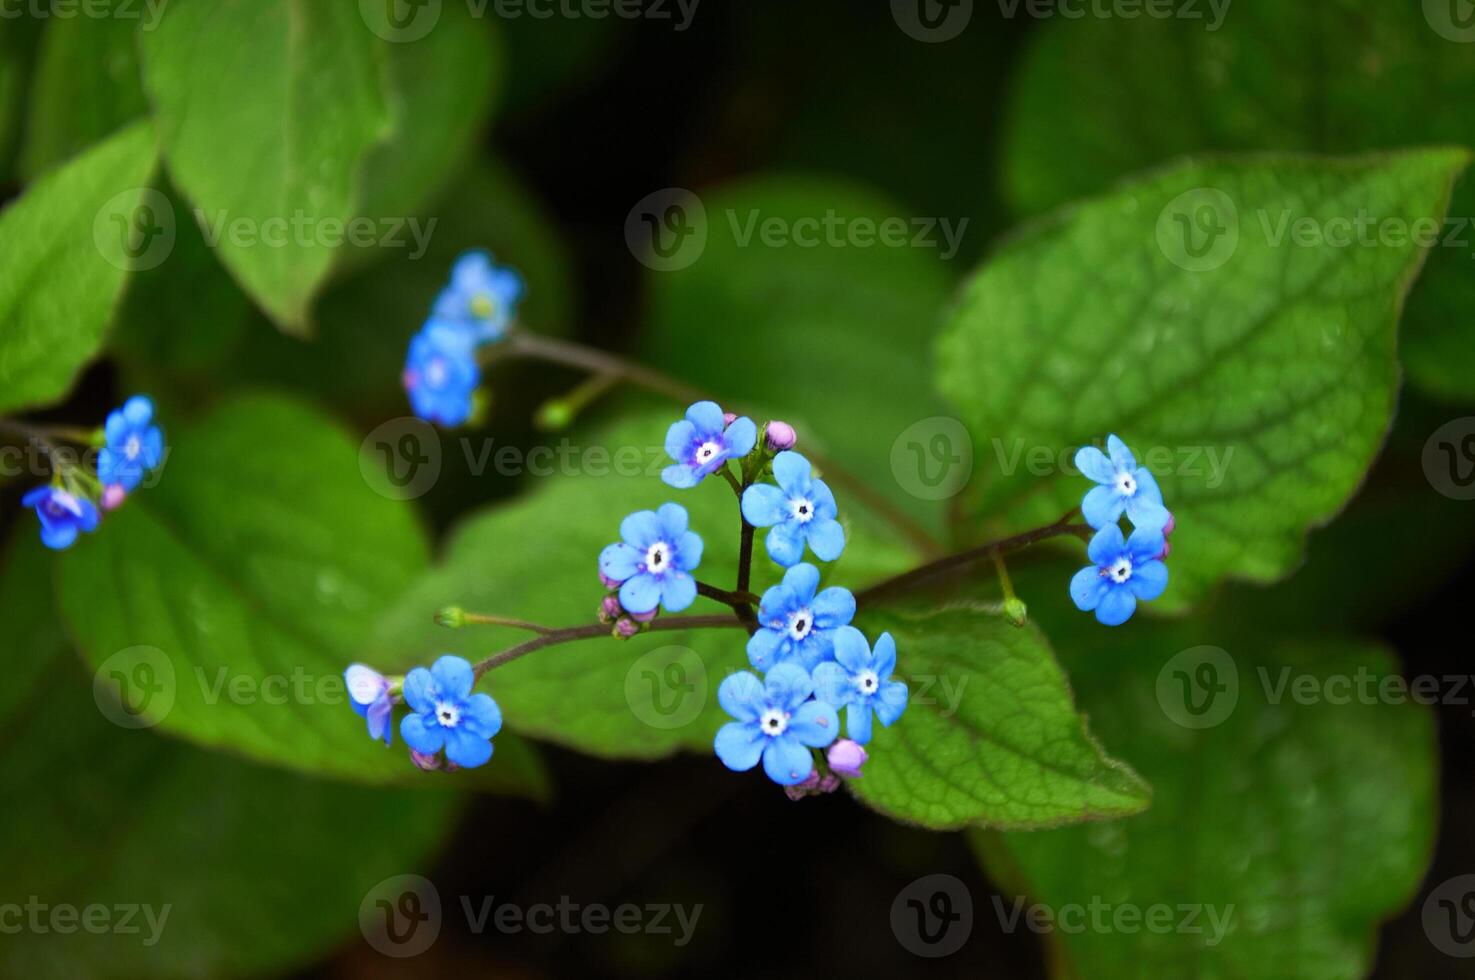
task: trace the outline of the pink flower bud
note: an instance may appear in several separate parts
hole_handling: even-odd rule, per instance
[[[805,779],[796,784],[784,787],[785,792],[790,800],[796,801],[813,794],[820,785],[820,778],[817,772],[812,771]]]
[[[797,434],[793,427],[785,422],[775,420],[769,422],[766,428],[766,440],[769,448],[774,451],[782,451],[792,449],[797,441]]]
[[[120,507],[126,498],[126,492],[120,484],[111,484],[104,488],[101,500],[102,510],[111,511]]]
[[[627,617],[623,617],[616,623],[614,631],[616,636],[626,639],[633,637],[640,632],[640,625],[633,620]]]
[[[624,582],[616,580],[609,577],[601,570],[599,574],[601,584],[607,589],[613,590],[619,588]]]
[[[629,613],[631,619],[638,623],[648,623],[655,619],[660,608],[658,607],[644,613]]]
[[[410,757],[415,766],[423,771],[436,771],[442,767],[442,761],[437,753],[422,753],[411,749]]]
[[[868,755],[864,747],[850,739],[842,739],[837,741],[828,749],[827,758],[830,767],[836,774],[848,778],[857,778],[861,776],[861,767],[868,760]]]
[[[617,596],[608,594],[600,603],[597,614],[599,621],[607,624],[614,623],[619,617],[623,611]]]
[[[728,412],[723,415],[724,421],[724,426],[731,425],[738,417],[738,415],[734,413]]]
[[[1174,515],[1169,511],[1168,519],[1163,528],[1163,533],[1165,537],[1169,536],[1174,531],[1176,524]]]

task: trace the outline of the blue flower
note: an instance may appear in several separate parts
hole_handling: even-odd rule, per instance
[[[1072,579],[1070,589],[1072,599],[1081,611],[1095,611],[1097,620],[1106,626],[1118,626],[1133,616],[1138,600],[1150,601],[1162,595],[1168,581],[1168,568],[1160,558],[1164,550],[1165,542],[1162,529],[1139,525],[1125,542],[1119,525],[1109,524],[1099,530],[1088,545],[1088,556],[1094,564],[1080,570]]]
[[[480,368],[475,357],[474,346],[464,329],[431,321],[412,339],[404,374],[404,382],[414,413],[424,420],[447,426],[456,426],[465,422],[472,412],[472,396],[480,381]]]
[[[871,740],[873,713],[885,727],[891,725],[904,711],[908,698],[908,688],[903,682],[891,680],[896,660],[895,643],[890,634],[883,632],[877,640],[873,652],[863,633],[852,626],[843,626],[834,635],[835,662],[822,663],[814,672],[814,681],[818,697],[837,706],[845,705],[848,737],[863,746]]]
[[[830,587],[816,594],[820,575],[814,565],[802,563],[789,568],[781,583],[767,590],[761,601],[758,616],[760,627],[750,638],[747,647],[748,658],[755,669],[766,672],[778,663],[795,662],[809,670],[832,657],[834,630],[851,622],[856,609],[855,600],[849,591],[840,587]]]
[[[433,754],[444,748],[448,761],[464,768],[478,767],[488,761],[493,753],[492,739],[502,728],[502,714],[490,694],[472,693],[475,677],[470,663],[461,657],[444,655],[428,670],[420,666],[407,674],[403,686],[404,699],[413,712],[401,719],[400,734],[411,749],[422,754]]]
[[[503,336],[516,314],[516,308],[524,287],[521,276],[512,268],[497,266],[485,251],[470,251],[459,257],[452,269],[451,281],[436,298],[432,312],[433,319],[464,326],[478,343],[496,341]]]
[[[813,770],[811,748],[824,748],[836,739],[839,726],[835,709],[825,701],[810,700],[813,685],[809,673],[794,663],[775,666],[761,683],[753,673],[742,672],[729,675],[718,688],[719,703],[736,721],[725,724],[715,736],[714,749],[721,762],[734,771],[750,771],[761,759],[767,776],[777,784],[789,786],[803,782]]]
[[[679,489],[692,488],[731,459],[740,459],[751,451],[756,441],[757,432],[755,424],[748,417],[740,417],[727,424],[722,409],[713,401],[700,401],[688,407],[684,419],[672,424],[667,433],[665,444],[666,452],[676,462],[663,470],[662,479],[669,485]]]
[[[1116,435],[1110,435],[1107,441],[1109,457],[1094,446],[1083,447],[1076,453],[1075,464],[1082,473],[1099,484],[1085,495],[1081,506],[1083,515],[1091,527],[1098,528],[1117,523],[1124,511],[1135,527],[1163,527],[1169,518],[1159,486],[1149,469],[1138,465],[1132,453]]]
[[[147,396],[138,395],[129,398],[122,408],[113,411],[108,415],[105,426],[106,445],[99,453],[97,464],[98,479],[106,486],[117,485],[125,492],[130,492],[138,486],[147,472],[158,466],[162,460],[164,445],[161,430],[153,423],[154,405]]]
[[[831,562],[841,555],[845,545],[845,531],[836,519],[837,509],[832,493],[823,481],[812,478],[810,463],[801,455],[791,450],[777,453],[773,462],[773,472],[778,485],[754,484],[744,491],[741,507],[744,518],[754,527],[771,527],[765,543],[769,556],[781,567],[793,567],[802,558],[806,541],[818,559]]]
[[[678,612],[688,607],[696,598],[696,582],[689,573],[699,567],[704,544],[697,534],[688,530],[688,513],[682,506],[667,502],[656,511],[633,512],[623,520],[620,530],[624,542],[608,545],[599,556],[599,569],[608,579],[621,582],[619,598],[624,609],[633,614],[649,613],[661,605],[669,612]]]
[[[34,508],[41,523],[41,540],[47,547],[57,550],[66,549],[74,542],[80,532],[93,532],[100,522],[100,514],[92,501],[55,486],[44,486],[32,490],[21,499],[24,506]]]
[[[386,745],[392,744],[392,726],[389,722],[393,706],[388,679],[373,669],[361,664],[352,664],[344,671],[344,679],[351,706],[358,715],[366,719],[370,737],[376,739],[382,738]]]

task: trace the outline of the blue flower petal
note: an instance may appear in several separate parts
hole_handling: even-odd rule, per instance
[[[846,541],[843,526],[837,521],[832,519],[826,520],[816,518],[806,525],[808,544],[818,558],[825,561],[835,561],[843,552]]]
[[[1126,505],[1125,500],[1115,486],[1101,485],[1092,488],[1084,497],[1081,506],[1083,517],[1091,527],[1099,529],[1117,523]]]
[[[857,693],[851,674],[837,662],[823,662],[813,669],[813,679],[816,697],[821,701],[837,707],[843,706],[853,700]]]
[[[714,749],[717,756],[727,768],[736,771],[747,771],[756,766],[768,741],[756,724],[740,722],[729,722],[720,728],[714,740]]]
[[[365,711],[367,729],[372,739],[383,739],[386,746],[392,744],[392,737],[393,727],[391,721],[393,705],[388,696],[383,696]]]
[[[1080,569],[1073,577],[1070,584],[1070,595],[1077,608],[1083,611],[1091,611],[1097,608],[1108,587],[1108,582],[1098,566],[1092,565]]]
[[[780,661],[785,637],[781,632],[771,629],[759,629],[750,636],[746,650],[751,665],[757,670],[768,671]]]
[[[773,471],[775,479],[787,496],[801,495],[809,490],[811,467],[809,461],[799,453],[791,450],[778,452],[773,461]]]
[[[1126,583],[1128,589],[1140,600],[1151,601],[1161,596],[1168,584],[1169,573],[1166,564],[1159,560],[1152,560],[1134,567],[1132,575]]]
[[[436,752],[445,746],[445,729],[434,721],[427,722],[423,714],[414,713],[406,715],[400,722],[401,739],[413,750],[427,754]]]
[[[1111,461],[1116,470],[1129,472],[1137,469],[1137,463],[1134,456],[1122,440],[1113,434],[1108,436],[1107,447]]]
[[[79,533],[77,526],[73,524],[58,524],[48,525],[43,523],[40,535],[43,544],[47,547],[54,550],[64,550],[74,543]]]
[[[758,527],[767,527],[777,524],[787,516],[786,497],[778,488],[770,484],[753,484],[744,490],[741,502],[741,508],[744,519],[751,525]]]
[[[807,603],[814,598],[820,578],[819,571],[815,566],[805,563],[800,563],[788,569],[783,578],[783,586],[792,591],[794,598],[801,604]]]
[[[701,401],[693,404],[687,409],[685,416],[695,427],[698,434],[705,438],[710,436],[719,435],[723,432],[724,424],[724,413],[717,403],[710,401]]]
[[[787,584],[781,583],[769,588],[761,598],[759,608],[759,618],[764,625],[776,629],[786,629],[788,616],[802,606],[802,601]]]
[[[1160,530],[1165,527],[1169,516],[1167,509],[1160,503],[1143,497],[1139,494],[1127,499],[1125,509],[1128,517],[1135,527]]]
[[[423,667],[417,667],[408,672],[402,686],[402,690],[405,702],[415,713],[429,713],[434,711],[436,694],[435,683],[430,671]]]
[[[488,693],[475,693],[466,699],[462,707],[462,715],[461,724],[480,737],[490,739],[500,732],[503,722],[502,714],[499,707]]]
[[[815,619],[815,628],[821,630],[831,630],[851,622],[856,610],[856,602],[852,593],[843,587],[833,586],[822,590],[813,600],[810,607]]]
[[[903,683],[896,680],[882,684],[872,701],[872,707],[876,716],[884,726],[888,726],[896,721],[905,710],[908,700],[908,687]]]
[[[676,489],[689,489],[700,483],[704,476],[700,468],[684,463],[678,463],[665,467],[662,471],[661,478],[664,483]]]
[[[765,689],[763,683],[754,674],[747,672],[739,672],[730,675],[721,682],[718,691],[718,701],[723,710],[740,722],[753,722],[757,720],[764,709],[765,697]]]
[[[469,662],[462,657],[451,655],[445,655],[438,658],[431,668],[430,672],[441,698],[460,702],[465,700],[471,692],[475,681],[474,671]]]
[[[830,745],[839,735],[839,721],[836,710],[831,704],[821,700],[803,703],[792,713],[786,733],[804,745],[813,748],[820,748]]]
[[[446,759],[463,768],[475,768],[485,764],[493,755],[493,743],[487,738],[481,737],[467,729],[463,724],[454,728],[448,729],[445,740]]]
[[[764,770],[771,780],[781,785],[795,785],[808,777],[813,767],[811,751],[795,738],[788,737],[787,732],[785,735],[769,739],[762,756]]]
[[[1165,539],[1160,526],[1145,525],[1135,528],[1126,542],[1124,548],[1133,565],[1140,565],[1158,558],[1165,546]]]
[[[624,581],[619,591],[620,604],[631,613],[642,614],[654,610],[660,602],[662,588],[660,579],[648,573],[641,572]]]
[[[768,554],[775,563],[786,568],[793,566],[803,557],[805,540],[802,527],[795,522],[782,522],[773,525],[765,539],[765,547]]]
[[[683,419],[672,424],[669,428],[666,436],[664,448],[668,456],[678,463],[689,463],[692,449],[696,441],[696,427],[689,421]]]
[[[887,632],[883,632],[874,643],[872,656],[871,669],[883,680],[890,677],[896,666],[896,648],[894,638]]]
[[[756,442],[757,432],[756,425],[750,418],[740,417],[727,426],[725,436],[728,452],[731,457],[738,458],[746,456],[752,449]]]
[[[1104,625],[1111,626],[1120,625],[1130,619],[1135,610],[1136,600],[1131,591],[1124,587],[1114,587],[1107,590],[1095,612],[1097,620]]]
[[[139,429],[146,427],[151,422],[154,412],[153,402],[147,396],[136,395],[129,398],[125,403],[122,409],[123,417],[132,428]]]
[[[809,673],[802,666],[792,663],[779,663],[767,673],[764,680],[765,698],[769,704],[791,711],[808,699],[813,690],[813,683]]]
[[[643,554],[628,544],[616,543],[605,547],[599,557],[599,568],[608,578],[622,582],[636,573],[639,563],[643,558]]]
[[[1087,550],[1089,558],[1099,567],[1110,566],[1125,551],[1125,542],[1119,526],[1113,522],[1098,530],[1089,543]]]
[[[679,567],[687,571],[693,571],[699,567],[704,551],[704,545],[701,537],[694,532],[688,531],[679,537],[677,544],[677,553],[679,560]]]
[[[621,521],[620,533],[624,541],[643,552],[662,538],[662,526],[657,514],[651,510],[632,512]]]
[[[870,740],[872,735],[872,709],[867,699],[853,702],[846,708],[846,725],[848,737],[861,745],[867,744]]]
[[[1074,458],[1075,466],[1086,477],[1099,484],[1109,484],[1114,482],[1116,474],[1114,466],[1101,450],[1093,446],[1085,446],[1078,450]]]
[[[853,675],[870,668],[872,661],[870,646],[865,637],[857,628],[848,625],[837,628],[833,634],[835,659]]]
[[[1162,492],[1152,472],[1145,467],[1138,467],[1133,476],[1137,486],[1136,497],[1152,501],[1158,504],[1163,504]]]
[[[812,480],[809,487],[808,496],[814,507],[815,519],[832,519],[836,517],[838,512],[834,496],[827,484],[821,480]]]
[[[657,510],[657,517],[662,529],[661,538],[673,544],[679,541],[687,532],[689,523],[688,514],[685,508],[679,504],[667,502],[661,505]]]
[[[661,605],[669,612],[679,612],[689,607],[696,598],[697,590],[694,578],[690,575],[683,572],[670,572],[665,575],[661,589]]]

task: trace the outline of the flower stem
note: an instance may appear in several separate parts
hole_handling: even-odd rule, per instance
[[[465,623],[469,625],[492,625],[525,630],[541,634],[550,634],[556,632],[556,628],[523,620],[495,615],[472,613],[463,613]]]
[[[546,361],[611,377],[681,401],[717,400],[706,392],[639,363],[608,352],[514,327],[503,342],[490,348],[489,360],[507,357],[520,357]],[[926,555],[937,555],[941,549],[930,533],[882,494],[833,460],[807,446],[803,452],[826,477],[894,527]]]
[[[697,580],[696,584],[698,594],[732,607],[737,611],[741,607],[750,606],[759,602],[761,597],[746,591],[728,591]]]
[[[587,625],[555,629],[492,655],[474,666],[474,675],[479,678],[487,672],[542,648],[583,640],[610,636],[610,626],[596,623]],[[648,628],[652,631],[670,631],[696,629],[745,628],[744,623],[735,616],[721,615],[658,618],[650,623]]]
[[[1018,550],[1044,540],[1071,534],[1087,541],[1095,531],[1086,524],[1071,523],[1071,518],[1077,513],[1074,509],[1054,523],[935,560],[860,591],[855,596],[857,605],[865,605],[912,591],[943,575],[968,569],[980,560]]]

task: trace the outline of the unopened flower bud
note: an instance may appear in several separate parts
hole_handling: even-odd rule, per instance
[[[1004,603],[1004,615],[1011,624],[1017,627],[1023,627],[1027,621],[1027,605],[1016,596],[1006,599]]]
[[[601,584],[607,589],[613,590],[619,588],[624,582],[611,578],[602,571],[599,574]]]
[[[832,773],[822,776],[818,785],[818,792],[823,793],[831,793],[836,791],[841,785],[841,781],[839,777]]]
[[[436,771],[442,768],[442,761],[438,753],[423,753],[411,749],[410,756],[412,761],[415,766],[423,771]]]
[[[868,758],[865,748],[855,741],[848,739],[839,739],[827,750],[827,760],[831,768],[836,774],[848,778],[857,778],[862,775],[861,768]]]
[[[449,606],[438,611],[435,616],[435,621],[442,626],[453,629],[462,628],[465,624],[465,611],[459,606]]]
[[[797,441],[797,434],[793,427],[786,422],[774,420],[768,423],[765,430],[766,436],[766,442],[769,449],[775,452],[789,450],[793,448]]]
[[[105,487],[100,501],[103,511],[113,511],[123,504],[126,498],[126,491],[120,484],[111,484]]]
[[[623,611],[617,596],[608,594],[600,603],[597,615],[600,622],[608,624],[613,623],[617,620]]]
[[[1157,560],[1163,560],[1168,556],[1171,550],[1171,545],[1168,538],[1175,528],[1176,523],[1173,514],[1169,512],[1168,519],[1164,527],[1162,532],[1164,536],[1164,546],[1161,552],[1157,556]]]
[[[726,412],[723,417],[724,421],[724,426],[729,426],[739,417],[736,413]]]
[[[818,772],[812,771],[805,779],[795,785],[784,786],[785,793],[790,800],[797,801],[816,792],[820,784],[820,778]]]
[[[573,421],[575,416],[574,408],[564,399],[552,399],[540,406],[535,416],[534,423],[536,427],[543,431],[550,432],[558,432],[568,428]]]
[[[615,625],[613,632],[616,637],[624,639],[632,638],[640,632],[640,625],[628,617],[621,617]]]

